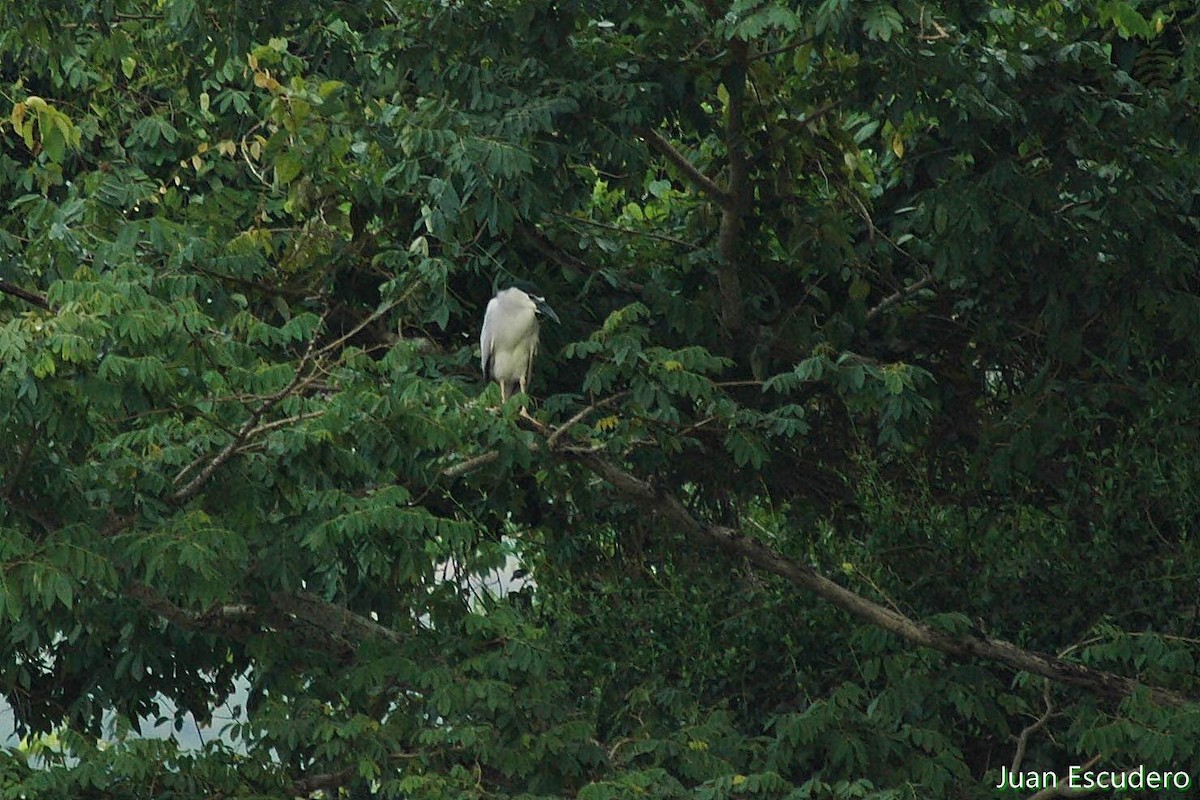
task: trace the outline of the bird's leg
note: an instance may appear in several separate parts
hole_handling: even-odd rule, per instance
[[[527,384],[527,380],[523,375],[519,380],[519,388],[521,393],[525,396],[521,406],[520,415],[528,419],[533,420],[526,407],[525,403],[528,402]]]

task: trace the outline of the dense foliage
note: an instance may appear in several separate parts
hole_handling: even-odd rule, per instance
[[[1000,768],[1200,771],[1200,541],[1200,387],[1194,375],[1200,332],[1200,14],[1190,0],[611,2],[69,0],[0,6],[0,197],[0,689],[25,740],[0,756],[0,797],[206,798],[371,795],[400,798],[993,798]],[[531,424],[478,377],[477,324],[498,279],[536,280],[564,323],[544,326]],[[162,715],[207,720],[243,680],[250,686],[239,721],[199,750],[136,734]],[[515,557],[529,578],[499,592],[480,581]]]

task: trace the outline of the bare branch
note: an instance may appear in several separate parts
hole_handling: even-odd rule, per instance
[[[784,556],[733,528],[699,521],[672,495],[629,473],[597,454],[572,452],[568,454],[608,481],[617,491],[679,529],[761,569],[784,578],[792,584],[812,592],[848,612],[917,645],[937,650],[959,659],[980,658],[1005,664],[1017,670],[1035,674],[1109,698],[1123,699],[1143,687],[1137,680],[1091,668],[1050,655],[1022,649],[1008,642],[970,633],[957,635],[943,632],[869,600],[825,577],[809,566]],[[1149,695],[1160,705],[1176,707],[1194,703],[1200,700],[1166,688],[1149,686]]]
[[[760,60],[769,58],[804,46],[814,41],[816,37],[811,35],[799,38],[785,45],[754,55],[751,60]]]
[[[591,413],[612,404],[625,396],[628,392],[620,392],[594,402],[577,413],[566,422],[553,431],[547,442],[547,447],[552,450],[567,431],[576,424],[580,422]]]
[[[173,624],[186,629],[226,635],[239,640],[246,640],[260,629],[262,612],[254,606],[243,604],[227,604],[215,605],[204,613],[193,612],[182,608],[150,587],[140,582],[134,582],[125,587],[125,594],[139,601],[142,606]]]
[[[585,276],[595,274],[599,269],[560,248],[548,239],[543,233],[528,225],[519,224],[518,229],[535,248],[545,257],[562,268]],[[642,284],[622,276],[622,284],[633,292],[640,294],[645,290]]]
[[[259,425],[247,431],[244,435],[234,434],[236,440],[241,441],[237,451],[245,450],[252,439],[261,434],[305,420],[323,416],[324,410],[317,410],[287,417]],[[173,482],[178,483],[189,473],[205,461],[205,457],[200,457],[187,464],[175,475]]]
[[[373,640],[401,643],[404,639],[399,633],[352,611],[306,592],[291,594],[280,592],[273,594],[268,607],[241,603],[221,603],[201,612],[185,610],[144,583],[135,582],[126,587],[125,594],[137,600],[148,610],[179,627],[227,636],[244,641],[259,635],[270,628],[283,629],[299,635],[306,645],[329,653],[339,658],[351,658],[363,642]]]
[[[1050,690],[1051,685],[1048,679],[1044,683],[1043,694],[1045,709],[1044,713],[1036,720],[1022,730],[1018,737],[1010,772],[1014,774],[1019,772],[1025,755],[1029,738],[1044,727],[1052,716],[1054,708]]]
[[[500,452],[493,450],[452,465],[444,469],[441,474],[445,477],[450,478],[454,478],[458,477],[497,460]]]
[[[123,515],[110,514],[109,518],[98,533],[98,537],[102,539],[117,535],[133,525],[140,516],[136,512]]]
[[[355,776],[356,770],[353,766],[332,773],[308,775],[292,781],[291,794],[297,796],[307,796],[319,791],[326,792],[333,790],[333,796],[338,796],[337,790],[341,788]]]
[[[357,643],[369,640],[381,640],[396,644],[403,643],[403,637],[395,631],[345,608],[305,592],[295,594],[275,593],[271,598],[273,607],[330,635]]]
[[[319,358],[340,347],[364,329],[380,319],[387,314],[399,304],[400,300],[395,300],[380,307],[343,335],[321,347],[315,354]],[[310,349],[315,340],[310,343]]]
[[[596,269],[572,254],[564,251],[552,243],[539,231],[531,226],[517,223],[519,232],[525,236],[534,247],[546,257],[563,268],[584,275],[592,274]]]
[[[529,417],[522,418],[526,424],[530,424],[543,434],[549,433],[546,444],[546,449],[551,450],[558,448],[564,452],[585,453],[596,452],[595,448],[587,447],[583,448],[572,446],[560,448],[559,444],[563,436],[575,425],[583,420],[588,415],[617,401],[625,396],[628,392],[619,392],[589,405],[577,413],[566,422],[551,431],[547,430],[546,426]],[[456,478],[496,461],[499,457],[499,451],[491,450],[444,468],[441,473],[443,477]],[[537,451],[542,447],[535,442],[530,445],[530,450]]]
[[[694,250],[703,249],[698,244],[670,236],[650,231],[631,229],[596,221],[558,212],[551,212],[553,216],[594,227],[634,236],[649,238]]]
[[[48,311],[53,311],[47,298],[43,295],[33,291],[24,288],[5,280],[0,280],[0,293],[8,294],[19,298]]]
[[[712,199],[724,207],[732,202],[731,197],[714,181],[703,173],[694,165],[669,142],[654,130],[645,128],[641,133],[651,147],[656,150],[677,168],[692,183]]]
[[[924,277],[884,298],[879,304],[868,310],[865,317],[867,321],[872,320],[888,308],[914,295],[934,283],[936,277],[931,273],[927,273]]]
[[[801,121],[806,126],[810,125],[831,111],[837,108],[842,104],[842,100],[835,100],[826,103],[810,113],[805,115]]]
[[[298,362],[293,379],[280,390],[264,399],[237,431],[232,440],[205,464],[190,482],[170,496],[169,501],[180,506],[199,493],[219,468],[237,453],[250,436],[260,429],[259,422],[272,408],[289,395],[318,378],[317,373],[308,371],[308,366],[314,358],[315,333]],[[349,332],[316,351],[315,355],[320,356],[342,344],[391,307],[390,304],[368,317]],[[207,459],[201,456],[186,467],[175,477],[180,480]]]

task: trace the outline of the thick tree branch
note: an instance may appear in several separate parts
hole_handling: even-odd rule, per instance
[[[124,594],[137,600],[143,607],[173,624],[186,629],[224,635],[243,642],[260,630],[261,610],[251,605],[243,604],[227,604],[217,605],[202,613],[185,610],[150,587],[140,582],[134,582],[125,587]]]
[[[745,216],[750,213],[753,197],[746,154],[745,127],[745,109],[747,65],[751,59],[747,42],[734,38],[729,43],[730,60],[722,72],[722,82],[728,94],[725,123],[724,140],[728,165],[728,188],[724,189],[695,166],[654,129],[644,129],[640,132],[650,147],[662,155],[682,173],[684,177],[720,206],[722,213],[718,231],[717,247],[720,258],[717,268],[718,287],[721,300],[721,322],[726,337],[735,337],[743,330],[745,317],[743,300],[738,267],[742,256],[742,237]]]
[[[741,254],[741,239],[744,217],[749,213],[752,196],[745,150],[744,125],[748,45],[743,40],[736,39],[730,42],[730,49],[733,60],[725,69],[722,76],[728,95],[725,142],[729,167],[729,184],[718,233],[718,250],[721,257],[718,269],[718,279],[722,309],[722,323],[727,335],[734,336],[741,331],[744,321],[743,301],[738,270]]]
[[[783,53],[788,52],[813,42],[817,38],[814,36],[805,36],[797,39],[784,45],[757,54],[750,60],[763,60]]]
[[[499,458],[499,451],[492,450],[458,463],[452,465],[442,470],[442,477],[455,478],[473,471],[479,468],[495,461]]]
[[[225,636],[242,642],[260,636],[268,629],[285,630],[297,635],[305,645],[328,653],[339,659],[351,658],[364,641],[380,640],[398,644],[404,640],[401,634],[345,608],[306,592],[290,593],[277,592],[271,596],[269,604],[262,606],[244,603],[228,603],[218,604],[202,612],[185,610],[144,583],[135,582],[125,587],[125,594],[139,602],[143,607],[173,624],[186,629]]]
[[[619,392],[594,402],[577,413],[566,422],[553,431],[547,441],[547,447],[552,450],[556,447],[558,443],[571,427],[582,421],[591,413],[610,405],[625,396],[628,392]]]
[[[271,599],[273,607],[295,619],[300,620],[330,635],[356,643],[371,640],[381,640],[396,644],[404,642],[402,635],[393,630],[340,606],[308,593],[275,593]]]
[[[570,253],[564,251],[552,243],[539,231],[528,225],[518,223],[517,230],[545,257],[559,266],[582,275],[589,275],[596,271],[592,266]]]
[[[684,177],[712,199],[724,208],[732,202],[730,195],[694,165],[668,141],[655,131],[651,129],[643,129],[640,133],[646,140],[649,146],[660,153],[682,173]]]
[[[21,299],[27,302],[49,311],[53,310],[50,305],[48,299],[43,295],[24,288],[5,280],[0,280],[0,293],[7,294]]]
[[[654,485],[627,472],[598,454],[576,452],[567,455],[605,479],[622,495],[687,533],[813,593],[854,615],[917,645],[937,650],[959,659],[978,658],[1003,663],[1015,669],[1042,676],[1059,683],[1083,689],[1108,698],[1121,699],[1142,688],[1148,688],[1152,698],[1160,705],[1177,707],[1200,701],[1170,689],[1144,685],[1128,677],[1093,669],[1046,654],[1025,650],[1007,642],[972,634],[951,634],[938,630],[864,598],[820,574],[809,566],[783,556],[767,546],[727,526],[704,523],[697,519],[672,495],[660,491]]]
[[[338,796],[337,790],[341,788],[351,780],[356,774],[356,768],[349,767],[333,773],[308,775],[292,781],[291,793],[295,796],[307,796],[319,791],[326,792],[332,790],[334,797]]]

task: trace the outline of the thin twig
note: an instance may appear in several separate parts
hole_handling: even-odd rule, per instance
[[[572,427],[583,420],[586,416],[595,411],[611,404],[624,397],[627,393],[623,391],[594,402],[577,413],[566,422],[553,431],[547,442],[547,448],[553,450],[564,434]]]
[[[599,228],[616,232],[653,239],[687,248],[691,250],[698,250],[703,249],[701,245],[664,234],[648,231],[644,231],[622,227],[559,212],[550,212],[553,216]]]
[[[316,380],[315,373],[308,372],[308,365],[314,354],[313,350],[316,340],[315,333],[301,357],[292,380],[284,387],[263,401],[238,430],[231,441],[214,456],[207,463],[188,484],[170,496],[171,502],[177,505],[185,503],[197,494],[221,466],[236,454],[247,438],[258,426],[259,421],[277,404],[303,384],[306,379]],[[185,475],[207,459],[202,456],[183,470],[179,476]],[[357,331],[361,326],[334,343],[342,341]],[[318,355],[325,352],[329,345],[318,351]]]
[[[842,100],[833,100],[819,107],[811,113],[803,115],[805,116],[799,121],[808,127],[831,111],[835,110],[842,104]]]
[[[868,322],[872,320],[888,308],[916,294],[933,283],[936,279],[932,273],[927,273],[924,277],[884,298],[879,304],[867,311],[865,318]]]
[[[255,437],[264,433],[302,421],[319,417],[324,414],[324,410],[316,410],[269,422],[255,427],[248,431],[240,438],[244,446],[238,450],[243,451],[247,442]],[[202,456],[185,466],[173,477],[173,483],[178,483],[190,472],[205,460]],[[235,438],[240,434],[234,433],[232,434]]]
[[[814,41],[815,37],[810,35],[804,37],[785,45],[753,55],[748,59],[752,61],[764,59],[796,49]]]
[[[386,304],[370,314],[348,332],[336,339],[325,345],[321,349],[316,351],[315,355],[319,357],[340,346],[367,327],[381,318],[397,306],[401,300],[398,299]]]
[[[1029,737],[1043,728],[1052,716],[1054,708],[1050,690],[1052,686],[1047,678],[1044,683],[1043,695],[1045,706],[1045,711],[1038,719],[1023,729],[1017,738],[1017,742],[1010,772],[1015,775],[1019,772],[1025,755]]]

